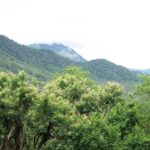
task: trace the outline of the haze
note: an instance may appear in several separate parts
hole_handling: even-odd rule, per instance
[[[63,43],[73,48],[86,59],[91,60],[91,59],[104,58],[118,64],[125,66],[129,68],[137,68],[141,69],[150,68],[149,54],[150,50],[150,1],[148,0],[105,0],[35,0],[0,0],[0,34],[3,34],[16,41],[23,44],[28,44],[40,42],[52,43],[53,42]]]

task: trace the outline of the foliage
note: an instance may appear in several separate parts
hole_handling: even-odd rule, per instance
[[[150,135],[150,76],[148,75],[143,75],[141,76],[140,76],[143,82],[138,86],[136,91],[135,92],[134,96],[136,101],[137,101],[139,105],[139,109],[138,109],[140,114],[141,114],[140,124],[142,128],[146,131],[146,133]]]
[[[30,110],[32,105],[33,105],[37,98],[37,92],[35,88],[31,85],[26,82],[26,77],[24,73],[20,71],[20,73],[16,75],[12,74],[0,73],[0,122],[1,126],[0,131],[1,135],[0,136],[1,145],[1,149],[11,149],[9,148],[19,149],[23,147],[23,143],[26,137],[26,128],[28,128],[28,121],[30,121],[29,117],[28,119],[28,114]]]
[[[122,96],[123,88],[118,83],[110,82],[102,85],[98,85],[88,77],[87,72],[77,67],[70,68],[69,66],[64,72],[57,76],[51,81],[45,84],[44,87],[37,89],[32,83],[28,83],[27,77],[23,71],[17,74],[7,73],[0,73],[0,149],[7,150],[13,149],[20,150],[29,149],[36,150],[48,150],[52,149],[61,150],[96,150],[94,149],[108,150],[125,149],[148,150],[150,143],[150,136],[148,133],[148,127],[146,130],[142,127],[149,121],[143,119],[143,114],[139,110],[139,104],[132,99],[129,100]],[[143,120],[144,125],[142,123]]]

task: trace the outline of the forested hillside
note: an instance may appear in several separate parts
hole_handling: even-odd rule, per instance
[[[0,48],[3,53],[4,54],[0,56],[0,60],[5,57],[5,60],[8,60],[7,62],[5,61],[4,62],[2,61],[0,65],[0,69],[2,70],[13,71],[11,72],[17,71],[21,69],[26,71],[30,74],[36,77],[41,80],[46,80],[51,78],[53,74],[65,67],[70,65],[74,65],[75,63],[72,61],[66,58],[60,56],[51,51],[47,50],[41,50],[33,49],[23,45],[21,45],[11,40],[4,36],[0,36]],[[14,62],[15,60],[15,64],[14,66]],[[9,66],[11,67],[6,67]]]
[[[137,81],[137,79],[134,73],[130,71],[126,68],[122,66],[118,65],[115,64],[107,60],[103,59],[96,59],[98,60],[94,60],[87,62],[82,63],[81,66],[89,71],[96,80],[105,81],[116,81],[120,82],[129,81]]]
[[[0,149],[3,150],[149,150],[150,144],[150,98],[149,94],[150,88],[150,77],[143,77],[144,82],[138,88],[132,96],[126,98],[122,96],[123,90],[122,86],[114,82],[108,82],[103,85],[97,84],[90,79],[87,75],[87,72],[80,68],[74,67],[67,69],[54,79],[43,86],[45,87],[38,88],[38,86],[27,80],[27,77],[23,71],[17,74],[7,73],[1,72],[0,75]]]
[[[115,64],[103,59],[96,60],[84,62],[81,63],[73,61],[65,57],[58,55],[52,51],[48,50],[36,49],[31,48],[17,43],[4,36],[0,35],[0,69],[1,71],[5,71],[16,72],[20,70],[24,70],[32,76],[36,77],[38,80],[45,81],[51,79],[54,74],[63,70],[65,67],[70,66],[78,66],[82,67],[90,72],[92,78],[100,82],[110,81],[116,81],[124,83],[131,82],[136,82],[138,81],[136,75],[124,67],[116,65]]]

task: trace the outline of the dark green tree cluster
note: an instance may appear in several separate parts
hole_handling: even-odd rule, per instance
[[[48,83],[42,88],[29,82],[24,72],[21,72],[17,74],[7,73],[0,73],[0,149],[3,150],[75,150],[128,150],[149,150],[150,142],[148,115],[145,119],[143,116],[144,110],[139,111],[139,102],[122,96],[123,88],[117,83],[109,82],[103,85],[98,85],[88,77],[88,73],[77,67],[67,68],[64,72]],[[148,92],[149,88],[147,81],[145,81],[138,89],[137,93],[144,92]],[[146,86],[147,90],[142,89]]]

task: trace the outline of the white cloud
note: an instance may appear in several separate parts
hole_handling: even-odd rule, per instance
[[[71,46],[78,52],[88,59],[101,58],[105,58],[116,63],[132,68],[150,68],[149,54],[150,48],[150,8],[150,4],[149,0],[128,0],[124,1],[118,0],[104,0],[106,1],[98,0],[0,0],[0,33],[5,35],[19,42],[26,44],[34,42],[63,42],[68,45]]]

